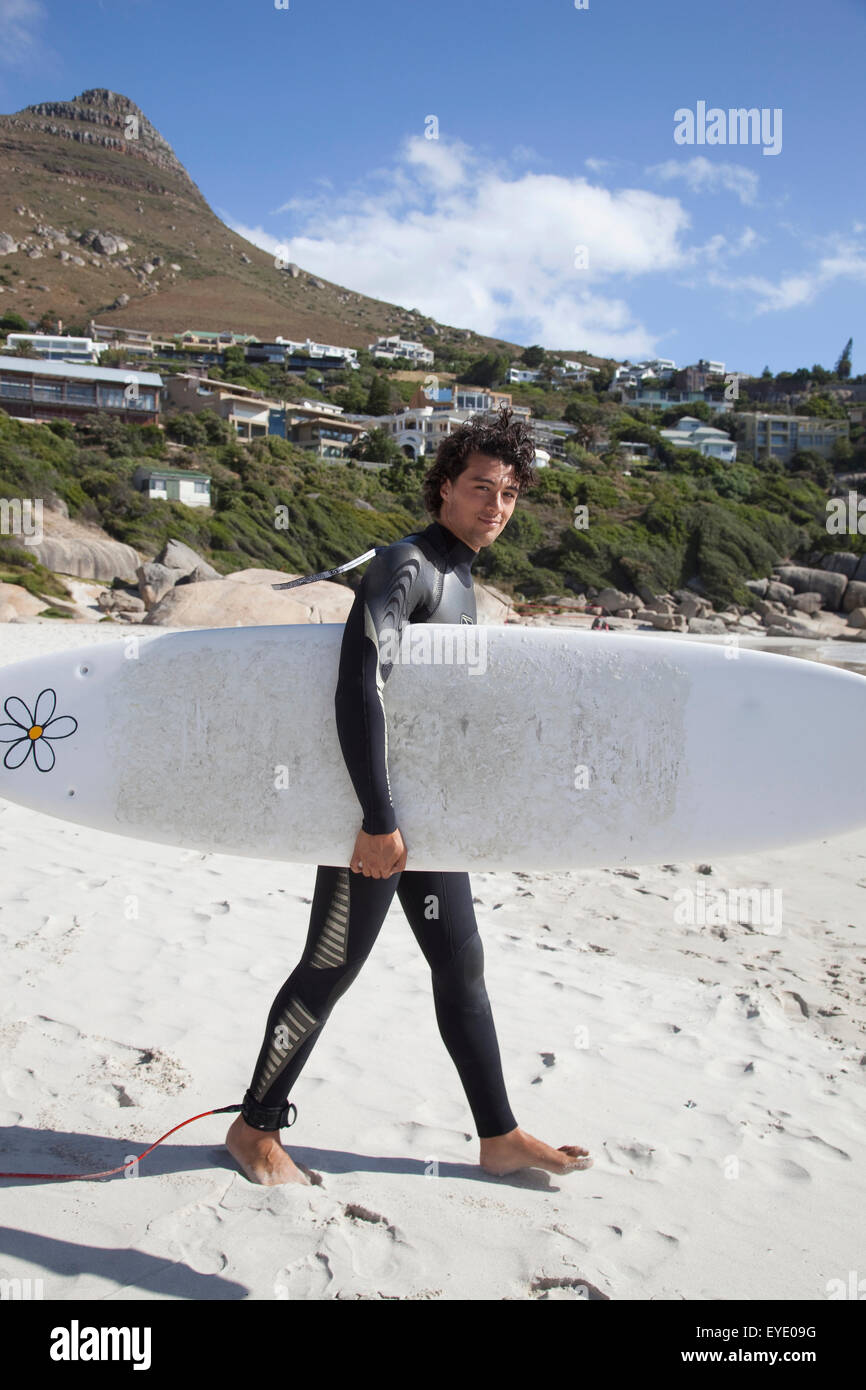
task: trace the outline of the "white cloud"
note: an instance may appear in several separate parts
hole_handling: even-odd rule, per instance
[[[5,67],[31,71],[35,60],[41,53],[37,30],[46,17],[46,10],[39,0],[0,0],[0,61]]]
[[[525,172],[511,178],[501,163],[483,159],[464,144],[413,136],[406,141],[394,166],[373,171],[362,186],[333,197],[318,189],[313,197],[290,199],[282,208],[295,214],[296,233],[287,240],[225,218],[233,229],[274,254],[280,251],[316,274],[389,302],[420,307],[439,320],[520,342],[540,341],[563,346],[591,343],[595,352],[634,357],[654,350],[653,335],[637,320],[622,295],[623,280],[680,268],[694,258],[681,244],[691,218],[676,198],[634,188],[611,191],[583,178]],[[576,247],[588,248],[588,267],[576,268]],[[603,283],[616,275],[617,294],[606,294]]]
[[[683,180],[691,191],[699,193],[705,191],[716,192],[721,190],[734,193],[744,205],[756,202],[759,177],[752,171],[740,165],[715,161],[701,155],[684,161],[671,159],[660,164],[649,166],[645,172],[655,175],[664,181]]]
[[[798,308],[814,301],[820,292],[838,280],[852,280],[866,284],[866,243],[850,240],[838,233],[822,240],[826,251],[816,259],[814,269],[782,275],[776,282],[761,276],[730,277],[711,271],[706,277],[707,283],[752,297],[754,315]]]

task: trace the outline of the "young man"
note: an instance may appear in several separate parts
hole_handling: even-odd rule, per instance
[[[436,519],[425,529],[387,547],[373,559],[360,585],[344,631],[335,704],[339,742],[364,815],[348,868],[318,866],[307,940],[301,959],[275,999],[244,1107],[227,1134],[227,1146],[251,1181],[268,1185],[309,1181],[279,1143],[279,1128],[288,1124],[288,1095],[333,1007],[359,973],[375,941],[395,892],[431,969],[436,1021],[463,1085],[480,1140],[480,1165],[498,1175],[533,1165],[558,1174],[591,1165],[585,1148],[567,1144],[557,1150],[521,1130],[508,1103],[493,1020],[483,976],[483,949],[474,914],[468,874],[406,870],[407,854],[391,799],[387,759],[387,727],[381,691],[392,667],[381,655],[386,632],[393,652],[405,622],[476,623],[476,610],[471,565],[480,549],[493,543],[509,520],[520,492],[535,482],[533,441],[527,427],[505,408],[495,422],[469,421],[443,440],[424,482],[425,505]],[[425,909],[432,898],[438,907],[432,920]]]

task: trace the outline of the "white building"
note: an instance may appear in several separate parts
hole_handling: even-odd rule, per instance
[[[615,368],[611,385],[630,386],[636,387],[645,380],[653,378],[657,375],[650,364],[645,363],[635,364],[627,363]]]
[[[519,384],[532,383],[541,379],[541,373],[540,369],[526,369],[510,367],[508,373],[508,384]]]
[[[586,365],[575,360],[565,359],[562,366],[554,366],[553,374],[563,381],[574,381],[581,383],[589,380],[590,376],[599,372],[599,368]]]
[[[56,336],[37,333],[11,332],[7,335],[5,352],[12,352],[18,344],[25,342],[32,345],[32,350],[29,355],[53,361],[64,361],[80,363],[99,363],[100,354],[108,348],[109,344],[98,342],[89,337]]]
[[[384,429],[401,450],[411,459],[434,456],[441,440],[467,421],[477,410],[450,410],[428,406],[424,406],[375,417],[369,427]],[[544,467],[549,460],[549,454],[542,449],[536,449],[536,464]]]
[[[676,446],[696,449],[703,455],[717,458],[725,462],[732,462],[736,460],[737,444],[723,431],[706,425],[695,417],[682,416],[674,428],[659,430],[660,435],[670,443]]]
[[[421,343],[410,340],[404,340],[396,335],[391,337],[380,337],[377,342],[369,345],[369,350],[373,355],[392,360],[399,358],[404,358],[426,365],[433,365],[435,359],[433,351],[424,347]]]
[[[138,467],[133,474],[133,485],[151,500],[174,500],[189,506],[211,506],[210,475],[191,471],[155,465],[149,468]]]
[[[336,345],[332,345],[313,342],[309,338],[302,342],[288,339],[278,335],[273,341],[278,344],[284,345],[290,353],[305,352],[311,357],[341,357],[348,365],[357,366],[357,349]]]

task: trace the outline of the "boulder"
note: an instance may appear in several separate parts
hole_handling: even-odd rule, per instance
[[[805,637],[814,638],[816,634],[813,628],[802,623],[797,623],[790,619],[788,625],[774,624],[770,625],[766,631],[768,636],[775,637]]]
[[[670,612],[662,613],[649,610],[649,619],[655,629],[665,631],[684,632],[687,628],[687,619],[683,615]]]
[[[296,576],[269,573],[267,582],[225,577],[219,585],[207,580],[173,586],[148,614],[144,621],[148,625],[202,628],[240,625],[247,626],[309,623],[344,623],[354,600],[354,592],[346,586],[328,581],[316,581],[291,591],[279,592],[270,587],[273,582],[284,582]]]
[[[762,599],[766,597],[766,592],[769,581],[765,577],[757,580],[745,580],[745,587]]]
[[[716,616],[712,618],[706,618],[692,617],[688,619],[688,631],[698,633],[712,633],[727,632],[728,626],[721,617]]]
[[[182,575],[181,571],[156,562],[148,562],[138,567],[136,573],[141,597],[147,609],[152,609],[174,586]]]
[[[155,557],[155,563],[180,571],[184,574],[188,574],[198,568],[208,571],[213,578],[221,577],[218,571],[211,566],[196,552],[190,547],[176,539],[170,538],[159,555]]]
[[[19,247],[18,243],[7,233],[0,233],[0,254],[12,254],[18,251]]]
[[[144,611],[145,605],[143,599],[124,590],[105,590],[97,595],[97,605],[104,612],[131,612]]]
[[[848,615],[848,626],[855,628],[866,628],[866,606],[854,608]]]
[[[678,602],[676,608],[676,612],[683,615],[689,620],[696,619],[701,613],[706,606],[705,602],[693,594],[686,594]]]
[[[849,612],[860,606],[866,606],[866,582],[859,580],[850,580],[843,596],[842,607],[843,611]]]
[[[776,615],[785,615],[787,611],[783,603],[760,599],[757,599],[754,606],[754,610],[763,620],[771,619]]]
[[[770,601],[784,602],[794,596],[795,591],[792,585],[775,581],[768,581],[765,598]]]
[[[43,611],[49,604],[49,600],[38,598],[31,594],[26,589],[19,585],[0,582],[0,609],[9,610],[10,615],[1,621],[12,621],[16,618],[31,618]]]
[[[209,565],[206,563],[198,566],[188,574],[181,576],[177,581],[178,586],[191,582],[212,582],[218,580],[222,580],[223,576],[218,573]]]
[[[831,554],[825,555],[821,561],[820,568],[826,571],[844,574],[849,580],[854,578],[861,557],[850,552],[838,552]]]
[[[140,560],[137,551],[130,546],[116,541],[96,538],[68,538],[47,537],[29,547],[41,564],[58,573],[108,584],[115,578],[130,583],[135,583]]]
[[[607,614],[612,614],[623,608],[628,606],[629,600],[628,595],[613,587],[606,587],[598,594],[596,602]]]
[[[847,575],[827,570],[806,568],[797,566],[781,566],[778,573],[780,582],[791,586],[796,593],[815,592],[820,593],[824,601],[824,606],[830,609],[839,609],[848,581]]]
[[[476,579],[474,586],[478,624],[503,624],[513,618],[513,601],[508,595],[491,585],[479,583]],[[579,601],[566,600],[566,604],[570,607]],[[581,601],[578,608],[583,609],[584,605]]]
[[[811,614],[818,612],[823,607],[822,594],[811,592],[805,592],[791,596],[787,604],[789,610]]]
[[[774,630],[780,630],[784,632],[790,632],[795,635],[815,635],[818,627],[803,614],[796,617],[786,615],[776,615],[772,621],[767,622],[768,635],[778,635]]]

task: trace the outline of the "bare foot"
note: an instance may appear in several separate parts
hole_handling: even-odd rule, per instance
[[[279,1131],[262,1131],[248,1125],[239,1114],[232,1124],[226,1136],[226,1146],[251,1182],[263,1185],[278,1185],[293,1182],[311,1186],[310,1180],[294,1163],[279,1141]]]
[[[587,1156],[588,1150],[580,1146],[564,1145],[555,1149],[518,1128],[504,1135],[481,1139],[480,1166],[489,1173],[501,1175],[526,1167],[538,1167],[559,1175],[578,1169],[591,1167],[593,1160]]]

